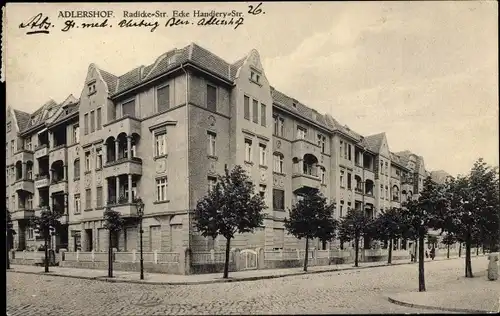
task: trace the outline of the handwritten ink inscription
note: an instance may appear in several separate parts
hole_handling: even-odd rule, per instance
[[[49,29],[55,26],[50,22],[48,17],[44,17],[42,13],[40,13],[31,18],[26,22],[19,24],[19,28],[27,30],[26,34],[28,35],[37,34],[49,34]]]
[[[236,30],[245,23],[245,17],[265,15],[262,3],[255,5],[247,5],[248,9],[246,13],[237,10],[225,11],[219,11],[213,10],[209,11],[199,10],[185,11],[187,10],[174,10],[169,13],[158,10],[150,12],[142,11],[122,11],[122,19],[117,21],[113,19],[115,16],[113,11],[59,11],[58,19],[64,19],[60,31],[65,32],[75,29],[100,29],[116,27],[124,29],[131,28],[143,28],[153,32],[162,27],[168,28],[190,26],[229,26]],[[50,30],[56,26],[47,17],[40,13],[20,24],[19,28],[25,30],[27,35],[36,34],[49,34]],[[92,18],[92,20],[82,20],[87,18]]]

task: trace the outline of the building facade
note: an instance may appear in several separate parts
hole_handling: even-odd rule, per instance
[[[52,247],[86,251],[105,251],[108,247],[108,235],[103,226],[104,207],[108,205],[120,212],[126,220],[126,227],[117,235],[115,243],[120,251],[138,249],[138,232],[134,199],[140,197],[144,202],[144,246],[147,251],[175,251],[187,247],[194,251],[225,248],[224,240],[205,239],[195,230],[190,212],[215,182],[217,174],[236,165],[242,165],[252,179],[256,191],[263,195],[267,206],[263,226],[251,233],[238,235],[231,243],[236,249],[261,247],[267,249],[301,248],[305,242],[288,235],[284,227],[284,220],[293,204],[308,190],[319,189],[336,207],[334,217],[341,218],[352,208],[365,210],[369,216],[377,216],[381,210],[399,206],[401,202],[418,196],[427,173],[422,157],[408,151],[391,153],[384,133],[364,137],[340,123],[328,114],[324,115],[273,88],[268,81],[257,51],[252,50],[247,56],[231,64],[194,43],[181,49],[174,49],[162,55],[153,64],[138,67],[120,76],[113,75],[94,64],[89,66],[83,90],[78,100],[70,95],[61,105],[51,100],[34,113],[30,114],[7,107],[7,196],[7,208],[12,212],[16,233],[14,247],[20,249],[35,247],[40,241],[28,223],[28,218],[46,206],[63,209],[62,227],[53,239]],[[334,247],[335,243],[314,242],[317,248]]]

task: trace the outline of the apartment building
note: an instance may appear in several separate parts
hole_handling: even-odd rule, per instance
[[[267,204],[263,225],[253,233],[238,235],[231,243],[236,248],[262,247],[268,249],[302,247],[303,242],[287,234],[284,228],[284,220],[293,204],[308,190],[319,190],[336,205],[335,218],[342,218],[350,208],[364,209],[370,217],[419,194],[427,172],[422,157],[407,151],[396,153],[390,151],[385,133],[363,137],[328,114],[324,115],[272,87],[268,81],[257,50],[231,64],[193,43],[181,49],[174,49],[159,57],[150,65],[137,67],[118,77],[93,64],[89,66],[83,91],[78,99],[70,95],[61,105],[51,100],[31,115],[8,107],[7,114],[7,205],[13,216],[16,232],[15,248],[25,249],[38,238],[27,224],[27,219],[38,210],[48,205],[64,209],[63,225],[52,243],[59,248],[104,251],[108,248],[108,235],[103,226],[104,207],[108,205],[120,212],[126,221],[124,230],[117,235],[114,242],[122,252],[138,248],[137,209],[132,201],[139,196],[144,202],[144,246],[146,250],[174,251],[186,247],[196,250],[224,248],[224,239],[205,239],[195,230],[190,212],[226,167],[243,166]],[[317,248],[331,247],[336,244],[314,241]]]

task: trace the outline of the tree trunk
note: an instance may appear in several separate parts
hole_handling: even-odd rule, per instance
[[[225,262],[223,276],[224,279],[227,279],[228,277],[229,260],[230,254],[230,238],[226,238],[227,242],[226,243],[226,247]]]
[[[476,256],[480,255],[479,254],[479,246],[476,246]]]
[[[45,266],[44,272],[47,273],[49,272],[49,268],[48,253],[48,237],[46,232],[44,235],[44,247],[45,253],[44,264],[44,268]]]
[[[425,292],[426,290],[425,286],[424,255],[424,244],[425,234],[421,233],[419,237],[418,246],[419,251],[418,255],[419,259],[419,267],[418,265],[419,273],[419,292]]]
[[[447,259],[451,258],[450,257],[450,246],[448,243],[447,248]]]
[[[458,252],[459,259],[461,257],[462,245],[462,244],[460,241],[459,248],[459,254]]]
[[[359,237],[355,237],[355,267],[358,267],[358,262],[359,246]]]
[[[473,278],[471,277],[473,277],[471,265],[471,242],[472,244],[470,233],[470,228],[468,228],[468,232],[466,238],[466,248],[465,267],[465,277]]]
[[[113,250],[112,243],[112,233],[113,232],[109,231],[109,237],[108,256],[108,277],[112,278],[113,276],[113,255],[112,248]]]
[[[393,240],[392,237],[389,241],[388,258],[388,264],[391,264],[392,262],[392,250],[393,244]]]
[[[305,253],[304,264],[303,271],[307,272],[308,258],[308,252],[309,242],[309,238],[306,237]]]

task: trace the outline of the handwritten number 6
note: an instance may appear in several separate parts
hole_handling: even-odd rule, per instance
[[[248,13],[253,15],[257,15],[261,13],[262,13],[262,9],[260,9],[260,8],[262,4],[263,3],[259,3],[255,8],[251,5],[249,5],[249,9]]]

